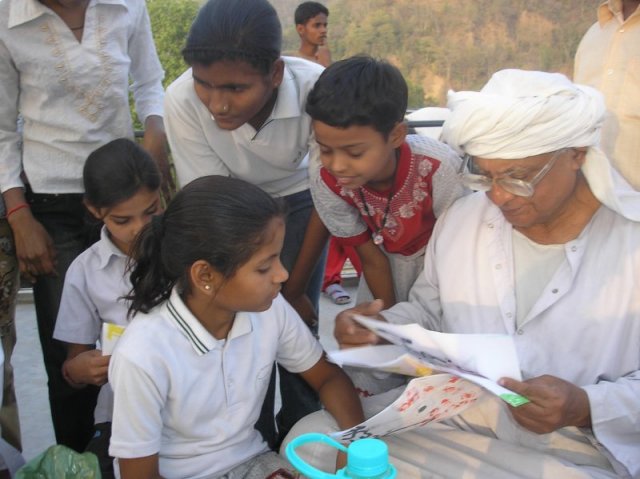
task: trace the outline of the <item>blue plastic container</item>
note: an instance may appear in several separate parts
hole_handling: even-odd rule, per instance
[[[287,458],[296,469],[310,479],[331,479],[338,478],[361,479],[394,479],[398,475],[395,467],[388,462],[388,450],[386,444],[381,440],[372,438],[362,439],[352,442],[347,448],[324,434],[311,433],[299,436],[289,443],[285,450]],[[294,450],[298,447],[311,442],[322,442],[335,448],[347,454],[347,466],[333,474],[318,470],[303,461]]]

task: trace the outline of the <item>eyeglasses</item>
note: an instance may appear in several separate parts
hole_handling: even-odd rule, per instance
[[[465,155],[460,169],[458,175],[463,184],[470,189],[478,191],[489,191],[493,186],[494,182],[507,192],[517,196],[530,197],[534,194],[535,187],[551,169],[559,156],[567,150],[567,148],[556,151],[551,158],[538,172],[532,179],[528,181],[507,176],[493,178],[489,176],[480,174],[474,172],[474,165],[470,155]],[[469,171],[466,170],[469,165]]]

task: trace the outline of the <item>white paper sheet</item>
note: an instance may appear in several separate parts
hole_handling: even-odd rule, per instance
[[[356,321],[395,345],[391,347],[387,345],[358,348],[329,353],[329,358],[338,364],[372,368],[404,374],[418,376],[430,373],[430,369],[454,374],[479,384],[500,397],[512,406],[517,406],[527,403],[527,399],[497,384],[498,379],[508,377],[521,381],[522,378],[514,342],[510,336],[495,334],[452,334],[429,331],[416,324],[396,325],[358,315],[353,315]]]
[[[458,414],[474,403],[483,393],[482,388],[472,383],[449,374],[437,374],[418,378],[411,380],[403,393],[392,404],[376,415],[359,425],[349,429],[331,434],[337,441],[348,442],[369,437],[381,437],[439,421]]]

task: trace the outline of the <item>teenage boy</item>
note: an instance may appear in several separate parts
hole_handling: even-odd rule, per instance
[[[326,67],[331,64],[331,57],[330,52],[326,45],[329,11],[325,6],[317,2],[309,1],[300,4],[295,11],[294,18],[296,26],[296,30],[300,38],[300,46],[296,55],[309,60],[320,64]]]

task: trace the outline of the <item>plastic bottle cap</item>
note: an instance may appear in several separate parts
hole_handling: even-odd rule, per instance
[[[375,477],[384,473],[389,469],[387,445],[382,440],[371,438],[356,441],[349,445],[347,455],[347,471],[350,476],[365,477]]]

